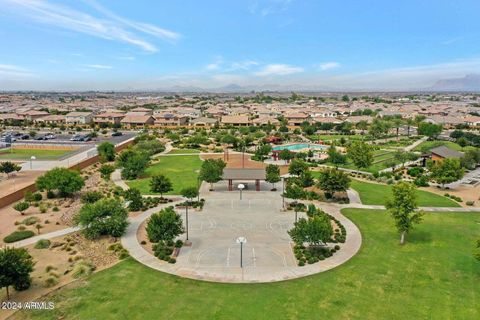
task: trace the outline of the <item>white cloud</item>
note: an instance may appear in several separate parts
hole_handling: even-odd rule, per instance
[[[303,68],[293,66],[285,64],[270,64],[268,65],[267,65],[259,71],[255,73],[255,75],[260,76],[270,76],[281,75],[279,76],[303,72]]]
[[[289,6],[294,0],[254,0],[249,3],[248,9],[251,14],[259,14],[263,17],[280,12],[287,10]]]
[[[247,70],[254,66],[260,65],[259,64],[259,63],[255,61],[251,60],[247,60],[245,61],[233,62],[230,67],[228,71],[243,70]]]
[[[112,69],[113,67],[108,65],[96,64],[89,64],[84,66],[92,69]]]
[[[320,70],[324,71],[339,68],[341,66],[340,63],[336,62],[325,62],[327,63],[323,63],[318,66]]]
[[[145,23],[132,21],[121,17],[114,14],[93,2],[88,2],[108,18],[101,18],[61,5],[51,3],[47,1],[31,0],[0,0],[0,4],[4,4],[2,9],[9,9],[24,15],[37,22],[109,40],[122,42],[139,47],[144,50],[150,52],[154,52],[158,51],[154,44],[143,39],[132,31],[139,31],[162,39],[173,40],[177,39],[180,35],[172,31],[164,29]]]
[[[133,61],[137,59],[133,56],[120,56],[116,58],[120,60],[124,60]]]
[[[18,66],[5,64],[0,64],[0,77],[11,78],[19,78],[30,77],[34,75],[27,69]]]
[[[224,61],[223,57],[221,55],[217,55],[212,63],[206,65],[205,68],[206,70],[211,71],[218,70],[223,65]]]

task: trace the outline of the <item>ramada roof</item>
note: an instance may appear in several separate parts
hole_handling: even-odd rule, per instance
[[[226,180],[265,180],[266,176],[266,174],[265,169],[254,169],[232,168],[225,168],[223,171],[223,179]]]
[[[455,150],[449,148],[445,146],[440,146],[430,150],[431,153],[439,156],[443,158],[461,158],[465,155],[464,154]]]

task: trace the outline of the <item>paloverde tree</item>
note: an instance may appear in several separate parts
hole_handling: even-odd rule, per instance
[[[406,182],[401,182],[393,186],[392,190],[393,194],[393,199],[387,202],[386,207],[394,219],[396,227],[400,235],[400,244],[404,245],[406,234],[410,232],[414,224],[420,223],[423,215],[423,211],[417,210],[417,204],[416,187],[412,183]]]
[[[371,146],[365,143],[356,141],[357,142],[352,142],[347,151],[348,156],[352,161],[354,165],[358,168],[368,168],[373,162],[373,151]]]
[[[107,162],[114,161],[115,159],[115,146],[111,143],[107,141],[105,141],[98,146],[97,149],[100,159],[101,162]]]
[[[32,258],[26,249],[22,248],[13,248],[7,247],[0,250],[0,288],[6,287],[7,300],[10,300],[9,286],[13,286],[15,290],[19,291],[29,289],[31,282],[30,274],[33,270],[34,263]]]
[[[429,165],[429,169],[431,172],[430,178],[436,182],[442,185],[442,189],[445,184],[451,183],[460,180],[464,175],[464,170],[461,166],[461,163],[459,159],[450,158],[449,160],[448,158],[441,161],[438,161],[434,163],[430,162]]]
[[[25,201],[23,201],[16,203],[13,207],[16,211],[20,212],[21,215],[24,215],[24,213],[30,206],[30,204],[29,203]]]
[[[173,187],[171,182],[169,178],[161,174],[159,175],[153,176],[150,182],[150,190],[153,192],[160,193],[161,197],[162,198],[163,198],[163,194],[169,192],[173,190]]]
[[[38,177],[36,181],[36,185],[39,190],[44,190],[51,191],[58,190],[61,197],[65,197],[73,195],[76,192],[80,191],[84,185],[84,180],[78,171],[71,170],[64,168],[55,168],[48,171],[42,176]]]
[[[227,164],[223,160],[219,159],[206,159],[202,164],[199,175],[199,178],[203,181],[210,183],[211,187],[210,190],[213,190],[213,184],[221,180],[223,175],[223,170]]]
[[[330,219],[327,215],[323,213],[321,214],[319,213],[308,219],[301,218],[295,223],[293,228],[288,231],[288,233],[292,239],[296,244],[301,245],[307,242],[311,246],[324,244],[328,242],[331,238],[333,234],[333,229],[331,224]]]
[[[287,149],[283,149],[279,152],[278,156],[280,160],[284,160],[286,164],[287,163],[292,159],[294,158],[294,154]]]
[[[417,131],[419,135],[423,135],[428,137],[430,138],[434,138],[438,136],[442,131],[442,125],[438,125],[430,123],[425,122],[421,122],[418,126],[418,127]]]
[[[85,204],[81,209],[74,217],[74,223],[82,227],[81,231],[87,239],[95,239],[103,235],[109,235],[116,238],[121,237],[125,232],[128,225],[128,212],[124,207],[122,202],[116,199],[110,198],[103,198],[92,204]]]
[[[326,199],[329,199],[333,197],[336,192],[345,192],[349,187],[350,183],[350,179],[348,175],[342,171],[337,169],[331,168],[333,169],[326,169],[320,172],[320,174],[317,185],[320,189],[324,191]]]
[[[148,221],[146,229],[147,234],[149,239],[152,243],[156,243],[160,241],[169,241],[173,240],[178,236],[184,232],[183,223],[181,216],[174,211],[173,207],[168,207],[163,209],[158,213],[152,215]]]
[[[19,166],[19,165],[9,161],[5,161],[7,162],[1,162],[0,165],[0,172],[3,173],[7,174],[7,180],[10,176],[10,173],[14,172],[18,172],[21,170],[21,166]]]
[[[272,190],[275,190],[275,183],[279,182],[281,180],[280,173],[280,169],[277,165],[269,164],[266,168],[266,181],[272,184]]]

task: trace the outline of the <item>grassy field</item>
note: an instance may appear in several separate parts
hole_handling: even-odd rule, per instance
[[[16,319],[224,319],[436,319],[480,319],[480,306],[478,299],[480,292],[480,264],[472,255],[475,241],[480,235],[478,225],[480,213],[444,213],[426,214],[424,219],[407,238],[407,242],[403,247],[398,244],[399,237],[392,220],[384,211],[349,209],[343,211],[362,231],[363,244],[360,252],[344,265],[327,272],[304,278],[284,282],[265,284],[220,284],[183,279],[152,270],[130,259],[98,273],[87,279],[61,289],[43,299],[55,302],[55,309],[44,311],[24,311],[16,315]]]
[[[426,141],[424,142],[423,142],[414,149],[414,151],[419,151],[424,152],[428,151],[433,148],[440,146],[446,146],[454,150],[460,151],[463,152],[469,150],[475,150],[476,148],[472,146],[468,146],[464,148],[461,147],[461,146],[454,142],[448,141]]]
[[[173,149],[167,154],[196,154],[200,153],[200,150],[194,149]]]
[[[166,194],[173,194],[178,195],[183,188],[197,186],[197,182],[198,170],[200,169],[202,162],[198,156],[166,156],[162,157],[159,157],[160,161],[150,166],[146,171],[146,177],[136,180],[126,182],[131,188],[137,188],[144,194],[155,194],[150,191],[150,185],[149,187],[150,177],[155,175],[162,174],[168,177],[171,181],[173,185],[173,191]]]
[[[373,153],[374,157],[373,162],[374,162],[370,167],[366,168],[359,169],[348,159],[346,164],[345,165],[341,165],[340,167],[353,170],[357,170],[374,173],[387,168],[386,163],[390,161],[386,161],[388,160],[394,160],[394,151],[382,150],[375,150]],[[326,165],[330,165],[334,166],[330,163],[326,163]],[[399,163],[396,160],[395,163]]]
[[[362,181],[352,180],[351,187],[359,193],[362,203],[369,205],[385,205],[387,201],[391,196],[392,192],[392,186],[390,185],[367,183]],[[443,196],[421,190],[417,190],[418,205],[428,207],[460,207],[460,205],[454,201]]]
[[[30,160],[31,156],[35,156],[37,160],[50,160],[57,159],[73,151],[71,150],[60,150],[54,149],[50,150],[46,149],[12,149],[8,149],[8,151],[0,153],[0,160]]]
[[[316,134],[314,135],[308,136],[308,138],[314,141],[316,141],[320,140],[329,142],[333,141],[337,141],[343,138],[347,140],[351,140],[355,141],[360,140],[368,140],[368,138],[365,134],[365,136],[359,135],[339,135],[319,134],[321,135]]]

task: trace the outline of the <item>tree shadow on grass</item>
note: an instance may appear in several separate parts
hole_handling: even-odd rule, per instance
[[[407,236],[407,241],[412,243],[421,244],[431,243],[432,241],[432,236],[430,232],[414,230],[409,234]]]

